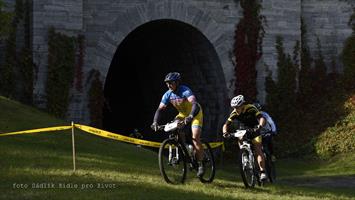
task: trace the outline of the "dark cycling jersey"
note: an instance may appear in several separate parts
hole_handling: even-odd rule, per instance
[[[242,109],[241,113],[237,113],[236,109],[233,110],[226,122],[227,126],[228,125],[234,120],[237,120],[242,123],[246,126],[250,128],[252,128],[259,124],[258,119],[263,116],[262,115],[261,113],[254,105],[250,104],[246,104]]]

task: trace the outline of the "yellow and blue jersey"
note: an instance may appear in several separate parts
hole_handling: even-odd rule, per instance
[[[188,99],[189,97],[194,95],[190,89],[186,86],[184,85],[180,85],[174,93],[172,90],[168,90],[163,96],[161,101],[164,105],[168,105],[170,103],[176,108],[179,113],[176,117],[179,118],[184,118],[188,116],[191,112],[192,108],[192,102],[189,102]],[[199,104],[197,105],[201,108],[198,114],[194,118],[192,122],[192,127],[198,127],[202,128],[203,124],[203,115],[201,106]]]
[[[187,98],[193,95],[194,95],[190,89],[186,86],[184,85],[180,85],[177,89],[176,93],[171,90],[168,90],[163,96],[161,102],[162,103],[166,105],[168,105],[170,102],[178,111],[178,112],[188,116],[191,111],[192,107],[192,103],[187,100]]]

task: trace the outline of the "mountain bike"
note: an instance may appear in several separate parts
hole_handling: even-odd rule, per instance
[[[191,144],[187,144],[183,137],[187,135],[182,131],[184,125],[182,121],[177,120],[158,127],[159,130],[163,130],[169,134],[169,138],[165,139],[161,144],[159,151],[159,164],[160,172],[166,182],[172,184],[184,183],[186,178],[187,170],[188,166],[191,172],[193,170],[197,172],[198,168],[198,162],[195,156],[194,150]],[[203,176],[199,177],[199,180],[203,183],[209,183],[213,181],[215,174],[215,166],[214,157],[210,145],[206,142],[201,141],[204,148],[202,161],[205,169],[205,172]]]
[[[259,186],[264,186],[264,182],[260,180],[260,170],[255,154],[252,139],[250,136],[253,132],[252,129],[247,129],[245,130],[238,130],[234,133],[230,133],[227,138],[233,137],[238,139],[238,142],[240,150],[239,159],[238,161],[240,169],[241,176],[245,187],[249,188],[254,187],[257,182]],[[269,153],[269,156],[265,156],[265,170],[271,183],[274,181],[273,175],[270,175],[272,170],[274,172],[274,164],[270,165],[271,158]],[[263,147],[264,156],[265,155],[265,151]]]

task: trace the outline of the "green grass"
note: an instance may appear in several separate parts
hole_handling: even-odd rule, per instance
[[[344,110],[345,110],[347,114],[333,126],[328,128],[319,136],[315,142],[315,149],[317,153],[320,157],[325,158],[330,157],[343,152],[355,152],[355,94],[352,94],[342,106]]]
[[[186,183],[181,185],[170,185],[164,182],[159,172],[156,152],[128,144],[95,136],[76,130],[75,134],[76,146],[76,173],[73,172],[72,159],[71,136],[70,131],[64,131],[0,137],[0,150],[1,154],[0,169],[0,199],[137,199],[281,199],[298,199],[302,200],[315,199],[355,199],[355,192],[349,188],[325,188],[297,185],[302,179],[354,175],[355,158],[353,154],[340,156],[329,161],[285,160],[277,160],[277,167],[279,174],[279,183],[251,189],[245,189],[239,176],[239,172],[234,163],[225,162],[224,166],[218,165],[216,177],[212,184],[201,184],[194,174],[190,172]],[[47,114],[37,110],[0,97],[0,132],[6,132],[60,125],[68,125],[68,122],[56,119]],[[101,188],[106,184],[109,188]],[[300,179],[293,183],[294,178]],[[39,188],[44,186],[48,188]]]

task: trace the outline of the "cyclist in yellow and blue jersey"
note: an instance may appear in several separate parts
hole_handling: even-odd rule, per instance
[[[188,86],[180,85],[181,77],[180,73],[176,72],[172,72],[167,74],[164,80],[169,90],[165,92],[157,109],[154,116],[153,122],[151,126],[154,131],[158,131],[158,121],[160,113],[163,110],[171,103],[177,110],[179,112],[175,119],[183,120],[187,124],[191,122],[192,139],[194,147],[196,151],[196,157],[198,161],[199,165],[197,176],[203,176],[204,172],[203,159],[203,148],[200,139],[203,123],[203,114],[202,109],[200,105],[197,101],[195,96]]]
[[[265,160],[264,155],[262,151],[262,138],[260,134],[260,129],[264,127],[266,123],[266,119],[264,118],[262,114],[254,105],[246,103],[243,95],[238,95],[231,100],[231,107],[234,109],[223,126],[223,136],[228,136],[229,127],[233,120],[236,120],[242,123],[246,126],[250,128],[254,128],[254,132],[251,136],[255,149],[260,170],[260,179],[263,181],[267,179],[267,176],[265,172]]]

